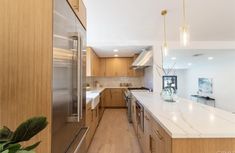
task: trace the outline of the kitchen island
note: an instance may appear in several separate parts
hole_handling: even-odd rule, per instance
[[[146,134],[150,134],[150,142],[147,140],[143,141],[141,140],[144,152],[161,153],[235,153],[235,115],[229,112],[224,111],[220,109],[208,106],[191,101],[186,99],[178,98],[177,102],[171,103],[163,101],[159,93],[141,92],[132,92],[133,96],[135,97],[133,101],[135,103],[136,101],[144,107],[144,122],[145,127],[143,131],[137,130],[138,135],[143,135],[142,138],[148,138],[148,136],[143,136]],[[149,125],[145,122],[149,121]],[[150,128],[150,133],[149,130],[149,126]],[[137,126],[138,129],[138,123]]]

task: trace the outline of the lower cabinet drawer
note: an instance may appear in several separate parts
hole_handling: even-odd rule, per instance
[[[150,143],[151,149],[150,147],[151,153],[169,153],[173,152],[170,150],[172,150],[171,146],[172,142],[171,138],[161,126],[152,118],[151,119],[151,139]]]

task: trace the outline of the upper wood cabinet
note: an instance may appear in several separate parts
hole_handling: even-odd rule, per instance
[[[99,71],[99,76],[106,76],[106,59],[104,58],[100,58],[99,61],[99,69],[98,67]]]
[[[78,18],[86,30],[87,23],[86,10],[86,8],[84,4],[83,0],[68,0],[69,3],[73,9]]]
[[[86,62],[87,66],[86,67],[86,72],[87,76],[100,76],[99,68],[100,62],[99,58],[93,50],[92,48],[88,47],[87,49]]]
[[[144,75],[143,70],[133,70],[131,67],[132,64],[134,60],[134,58],[130,57],[112,58],[99,58],[96,54],[94,50],[90,47],[88,47],[87,50],[87,76],[113,77],[140,77]]]
[[[105,75],[105,76],[112,77],[140,77],[144,75],[143,70],[133,70],[131,67],[131,66],[133,62],[133,58],[129,58],[130,57],[126,58],[106,58]]]
[[[129,76],[127,74],[127,59],[129,58],[106,58],[106,67],[105,65],[106,71],[106,76],[113,77]]]

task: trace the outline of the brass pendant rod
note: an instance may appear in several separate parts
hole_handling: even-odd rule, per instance
[[[167,40],[166,42],[166,20],[167,10],[163,10],[161,13],[164,18],[164,42],[166,45]]]
[[[185,0],[183,0],[183,18],[184,26],[186,23],[186,11],[185,4]]]

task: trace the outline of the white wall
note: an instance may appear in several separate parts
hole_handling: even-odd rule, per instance
[[[190,95],[195,94],[197,93],[198,89],[198,78],[212,78],[213,80],[213,94],[209,95],[207,95],[216,99],[216,107],[223,109],[228,111],[235,112],[235,68],[234,70],[235,64],[235,60],[228,60],[224,59],[226,60],[216,61],[211,61],[210,63],[202,65],[198,65],[191,68],[187,70],[177,70],[176,73],[178,76],[178,95],[181,97],[190,98]]]
[[[147,67],[149,68],[145,68],[144,73],[144,87],[146,87],[150,89],[153,89],[153,67]]]
[[[157,70],[159,65],[160,67],[163,64],[162,61],[161,49],[160,45],[157,45],[153,47],[154,52],[153,53],[153,91],[156,92],[160,93],[162,90],[162,76],[158,74]]]

